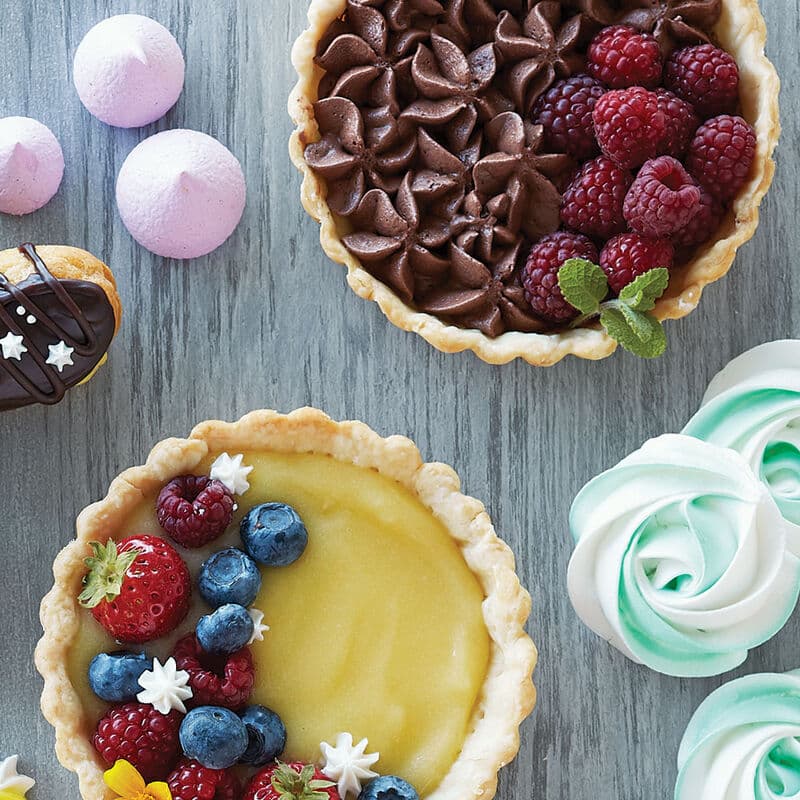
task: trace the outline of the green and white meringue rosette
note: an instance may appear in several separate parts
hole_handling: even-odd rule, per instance
[[[711,676],[731,670],[746,660],[748,650],[768,640],[784,625],[796,605],[800,588],[800,552],[773,498],[739,453],[683,435],[667,435],[651,440],[619,464],[588,483],[577,496],[570,511],[570,526],[576,545],[568,570],[568,587],[573,606],[586,625],[633,660],[664,674],[683,677]]]
[[[792,535],[800,538],[800,340],[782,340],[758,346],[735,359],[712,380],[700,409],[684,429],[684,433],[738,451],[770,490],[784,517],[794,529]]]
[[[700,705],[689,724],[681,744],[678,759],[679,774],[675,790],[675,800],[798,800],[800,796],[800,670],[783,674],[755,674],[729,682],[714,692]]]

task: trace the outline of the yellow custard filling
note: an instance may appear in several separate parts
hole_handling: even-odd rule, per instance
[[[253,466],[249,491],[237,500],[239,508],[227,536],[200,551],[182,552],[194,576],[205,557],[221,547],[239,543],[238,521],[251,507],[267,501],[287,502],[297,510],[309,531],[309,544],[302,558],[286,568],[262,568],[263,586],[256,602],[271,630],[251,646],[256,666],[256,685],[251,702],[269,706],[281,716],[289,733],[284,759],[318,761],[320,741],[332,742],[342,730],[369,739],[369,751],[381,753],[375,769],[382,774],[396,774],[413,783],[423,797],[435,789],[460,753],[487,672],[490,644],[482,613],[483,591],[446,529],[406,488],[372,470],[313,454],[245,453],[244,463]],[[114,647],[88,613],[71,655],[70,675],[94,723],[104,707],[90,693],[85,671],[93,654]],[[154,511],[155,497],[147,498],[114,538],[137,533],[160,533]],[[196,618],[208,610],[197,597],[190,618],[171,638],[146,648],[151,655],[167,655],[175,638],[191,630]],[[214,458],[210,458],[196,471],[202,475]]]

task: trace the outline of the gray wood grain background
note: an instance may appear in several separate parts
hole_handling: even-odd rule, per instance
[[[585,481],[655,434],[678,430],[698,405],[708,379],[733,356],[756,343],[800,333],[798,146],[798,0],[768,0],[764,4],[771,35],[769,51],[783,77],[783,134],[776,182],[767,199],[758,236],[741,253],[729,278],[707,291],[697,313],[668,327],[669,352],[657,362],[644,362],[622,353],[598,364],[573,360],[543,371],[519,363],[491,368],[469,354],[446,356],[387,323],[376,307],[350,294],[341,269],[327,260],[318,246],[317,226],[303,214],[298,197],[299,179],[286,155],[290,124],[284,105],[294,79],[288,48],[305,23],[306,0],[1,0],[0,5],[0,116],[26,114],[49,124],[63,144],[67,165],[62,191],[44,210],[22,219],[0,218],[0,246],[26,241],[84,246],[113,266],[127,312],[107,368],[55,408],[34,407],[0,416],[0,755],[21,753],[21,765],[38,780],[32,799],[77,798],[77,783],[54,759],[52,730],[37,710],[41,683],[31,658],[39,634],[38,603],[51,584],[51,559],[72,536],[74,516],[123,468],[140,462],[159,438],[187,433],[195,422],[209,417],[234,418],[253,408],[316,405],[338,418],[361,418],[382,433],[403,433],[415,438],[425,456],[454,464],[467,491],[486,501],[498,529],[517,552],[520,571],[535,600],[531,630],[541,650],[538,709],[523,729],[521,754],[502,775],[500,800],[666,799],[672,795],[678,741],[695,706],[723,679],[690,681],[662,677],[633,665],[582,627],[568,602],[564,575],[571,547],[565,519],[571,499]],[[114,203],[114,178],[126,155],[143,137],[169,127],[190,127],[216,135],[239,156],[248,178],[248,203],[243,222],[227,246],[208,257],[188,263],[163,261],[135,245],[120,222]],[[107,128],[84,111],[71,84],[71,55],[87,28],[112,13],[135,12],[151,15],[169,27],[184,47],[187,63],[186,88],[176,108],[161,122],[136,132]],[[790,669],[800,665],[800,617],[796,616],[776,638],[753,654],[741,672]]]

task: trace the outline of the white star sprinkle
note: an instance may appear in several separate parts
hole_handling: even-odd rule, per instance
[[[24,775],[18,774],[17,767],[18,755],[13,755],[0,762],[0,793],[7,792],[14,794],[18,794],[23,799],[26,793],[35,785],[35,781],[31,778]]]
[[[68,347],[64,341],[59,341],[56,345],[48,345],[49,353],[46,363],[55,366],[58,370],[60,374],[63,371],[64,367],[73,365],[72,355],[74,348]]]
[[[2,348],[3,356],[6,360],[12,359],[21,360],[22,353],[29,352],[23,343],[23,336],[8,332],[6,336],[0,340],[0,348]]]
[[[210,477],[223,483],[232,493],[240,495],[246,492],[250,487],[247,477],[254,467],[242,465],[243,455],[239,454],[232,457],[226,452],[220,455],[212,464],[210,472]]]
[[[188,672],[177,670],[176,660],[171,657],[162,665],[157,658],[153,658],[153,671],[146,671],[139,677],[139,684],[144,690],[137,695],[137,700],[141,703],[152,705],[162,715],[168,715],[172,709],[182,713],[186,713],[186,708],[183,701],[189,699],[194,695],[188,684],[190,676]]]
[[[254,629],[249,644],[264,640],[264,633],[269,631],[270,629],[268,625],[263,624],[265,614],[257,608],[252,607],[248,609],[248,613],[254,624]]]
[[[339,795],[343,800],[348,793],[358,797],[361,791],[361,781],[375,778],[379,774],[368,769],[379,760],[379,753],[366,754],[365,750],[368,744],[368,739],[362,739],[357,745],[353,745],[353,736],[349,733],[340,733],[337,738],[335,747],[323,741],[320,746],[323,756],[322,771],[325,776],[331,780],[337,782]]]

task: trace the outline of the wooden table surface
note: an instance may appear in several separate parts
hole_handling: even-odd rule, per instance
[[[72,535],[76,512],[100,496],[118,471],[142,461],[153,444],[165,436],[186,434],[196,421],[215,417],[231,419],[260,406],[288,410],[310,403],[338,418],[360,418],[384,434],[403,433],[415,439],[426,458],[450,462],[461,474],[466,491],[485,501],[501,535],[512,545],[535,604],[530,629],[540,649],[538,708],[523,728],[520,756],[502,774],[499,800],[664,800],[672,796],[678,744],[688,719],[701,700],[724,680],[675,680],[634,665],[583,627],[568,602],[565,575],[571,544],[565,519],[572,497],[588,478],[611,465],[652,435],[679,430],[698,405],[708,379],[732,357],[759,342],[800,334],[800,203],[797,186],[798,111],[797,0],[764,2],[770,33],[769,51],[783,78],[783,135],[776,181],[763,207],[763,223],[726,280],[710,288],[692,317],[668,326],[669,352],[652,363],[621,353],[600,363],[569,360],[551,369],[536,369],[519,362],[492,368],[469,354],[445,355],[388,324],[377,308],[349,292],[342,271],[320,252],[317,227],[299,206],[299,179],[286,154],[290,130],[285,101],[294,79],[288,49],[305,24],[304,0],[4,0],[0,25],[0,115],[31,115],[51,127],[64,146],[66,180],[56,198],[40,212],[20,219],[0,217],[2,247],[28,240],[88,248],[112,266],[126,307],[123,327],[100,374],[54,408],[33,407],[0,415],[0,470],[2,489],[0,584],[0,756],[15,753],[39,782],[32,799],[78,798],[76,781],[55,759],[53,732],[38,710],[41,681],[33,665],[40,599],[51,585],[51,560]],[[241,160],[248,180],[248,203],[242,223],[228,244],[210,256],[189,263],[164,261],[134,244],[114,208],[114,179],[128,152],[144,137],[172,126],[199,129],[220,138]],[[111,14],[136,11],[161,20],[183,45],[187,62],[186,89],[168,117],[142,131],[107,128],[82,108],[71,82],[71,55],[90,26]],[[754,653],[738,673],[795,668],[800,660],[800,620],[796,615],[778,636]]]

